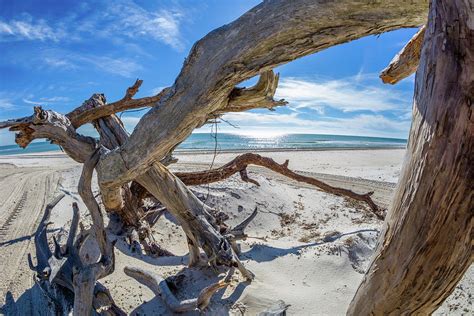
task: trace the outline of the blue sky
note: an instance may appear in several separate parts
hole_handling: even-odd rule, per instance
[[[215,28],[230,22],[260,2],[247,0],[231,1],[144,1],[118,0],[102,1],[0,0],[0,120],[30,115],[33,106],[39,104],[46,108],[65,113],[76,107],[96,92],[105,93],[109,102],[122,98],[125,90],[137,78],[145,80],[137,97],[148,96],[173,83],[193,43]],[[223,123],[219,127],[220,132],[267,135],[282,133],[313,133],[406,138],[409,130],[414,80],[411,76],[395,86],[383,85],[377,75],[413,35],[417,29],[405,29],[365,38],[331,48],[280,67],[275,70],[280,73],[280,82],[276,98],[285,98],[290,104],[273,112],[265,110],[228,114],[224,118],[239,128]],[[130,132],[144,111],[123,114],[122,118]],[[6,131],[0,131],[0,145],[13,144],[13,134]],[[94,133],[89,125],[80,130],[86,134]],[[205,126],[197,132],[208,132],[211,126]]]

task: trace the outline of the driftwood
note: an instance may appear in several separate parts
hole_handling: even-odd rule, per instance
[[[416,34],[412,38],[403,48],[393,59],[387,67],[381,72],[380,77],[384,83],[396,84],[396,83],[412,74],[417,70],[420,58],[421,53],[421,49],[425,33],[426,26],[422,26]]]
[[[420,62],[416,77],[413,111],[414,115],[408,143],[407,156],[374,258],[348,310],[349,315],[368,315],[407,314],[428,315],[434,312],[453,290],[473,261],[474,197],[473,181],[474,177],[474,123],[472,111],[474,96],[474,29],[472,24],[474,0],[459,0],[445,1],[432,1]]]
[[[218,290],[227,286],[229,282],[222,280],[207,287],[202,290],[197,298],[189,299],[181,301],[177,299],[170,289],[166,281],[160,276],[154,273],[133,267],[125,267],[124,270],[125,274],[133,278],[150,289],[156,296],[160,297],[169,309],[174,313],[179,313],[196,310],[203,311],[208,305],[213,294],[215,294]]]
[[[105,187],[118,189],[122,184],[133,180],[150,168],[153,163],[160,160],[178,143],[182,142],[196,127],[205,123],[208,118],[226,111],[232,91],[241,82],[275,67],[306,55],[317,52],[326,48],[372,34],[376,34],[404,27],[424,25],[426,18],[427,2],[423,0],[398,2],[390,1],[362,2],[349,0],[339,1],[335,4],[304,0],[296,1],[266,1],[260,4],[233,22],[210,33],[194,45],[175,83],[140,121],[126,143],[102,158],[97,167],[100,182]]]
[[[80,219],[79,210],[77,204],[73,202],[73,216],[66,243],[62,248],[53,236],[54,246],[54,250],[52,253],[49,247],[46,229],[49,222],[50,210],[65,196],[61,194],[48,204],[46,208],[42,219],[35,234],[36,258],[37,264],[33,265],[33,260],[30,254],[28,256],[29,267],[35,272],[35,281],[47,298],[51,303],[51,313],[59,315],[68,314],[75,304],[79,304],[82,307],[73,309],[75,315],[89,315],[92,307],[96,310],[100,310],[104,315],[114,315],[121,316],[126,315],[115,303],[110,293],[101,283],[93,281],[88,283],[92,288],[92,293],[78,297],[76,303],[69,301],[70,295],[66,292],[77,293],[74,291],[85,288],[80,281],[82,275],[86,274],[79,266],[82,264],[78,254],[83,243],[88,237],[90,233],[82,232],[76,237]],[[84,304],[91,301],[91,305]],[[85,302],[82,298],[86,298]]]
[[[374,214],[380,219],[384,219],[384,210],[377,206],[371,198],[373,192],[369,192],[364,194],[359,194],[347,189],[331,186],[317,179],[301,175],[291,171],[288,167],[288,159],[283,164],[279,164],[270,158],[251,153],[247,153],[239,156],[221,167],[215,169],[198,172],[175,172],[175,174],[185,185],[197,185],[210,183],[224,180],[234,174],[239,172],[243,181],[259,185],[258,182],[248,177],[246,169],[249,165],[255,165],[262,166],[296,181],[310,184],[319,188],[325,192],[354,199],[368,204]]]
[[[100,252],[100,256],[97,262],[90,264],[83,263],[79,255],[80,245],[71,249],[71,257],[74,261],[73,266],[74,315],[89,315],[94,305],[94,292],[97,280],[110,274],[114,271],[115,257],[112,243],[108,241],[100,208],[92,193],[91,184],[92,174],[95,166],[100,156],[100,152],[98,149],[84,164],[83,170],[78,186],[80,195],[87,207],[91,216],[92,222],[92,227]]]
[[[99,207],[89,187],[93,169],[97,172],[101,198],[107,212],[121,214],[122,220],[141,230],[140,221],[145,218],[144,201],[136,196],[131,183],[138,183],[173,214],[186,233],[191,265],[201,262],[200,249],[207,255],[206,261],[213,267],[219,265],[238,268],[247,279],[254,277],[237,258],[232,235],[214,215],[215,211],[200,201],[178,177],[166,168],[174,148],[188,137],[194,129],[226,113],[254,108],[272,108],[286,103],[273,99],[278,79],[271,69],[290,61],[341,43],[403,27],[417,27],[426,23],[428,0],[394,1],[352,1],[277,0],[263,2],[233,22],[211,32],[194,45],[173,85],[154,96],[133,100],[141,82],[137,81],[119,101],[107,105],[103,96],[97,94],[69,114],[64,115],[36,107],[33,116],[0,123],[0,127],[18,132],[16,142],[24,148],[35,138],[46,138],[61,146],[71,158],[85,164],[79,191],[91,214],[96,239],[101,251],[101,258],[93,264],[83,264],[77,254],[82,238],[80,234],[66,254],[57,247],[48,263],[55,280],[64,280],[75,292],[75,314],[88,314],[94,305],[94,285],[97,279],[113,271],[113,245],[107,240]],[[472,188],[468,184],[473,175],[468,160],[472,155],[472,125],[470,111],[472,100],[472,26],[468,17],[474,5],[471,0],[440,1],[433,0],[418,71],[415,101],[415,117],[408,148],[410,155],[406,163],[378,253],[351,306],[349,313],[359,315],[391,313],[430,313],[450,293],[472,259],[470,253],[472,224]],[[115,113],[139,107],[151,107],[131,135],[127,134]],[[77,134],[76,128],[86,123],[93,123],[100,135],[100,141]],[[238,84],[257,75],[261,77],[256,86],[247,89],[237,88]],[[287,174],[286,165],[279,165],[278,170]],[[240,175],[251,182],[244,168]]]
[[[213,263],[233,265],[236,261],[225,238],[219,233],[207,208],[171,173],[158,162],[165,157],[197,127],[212,119],[229,111],[245,110],[255,107],[271,107],[284,104],[272,98],[279,77],[270,71],[274,67],[325,48],[365,36],[408,26],[416,26],[423,23],[427,5],[425,1],[412,1],[402,4],[385,1],[367,4],[346,0],[334,5],[302,0],[298,1],[275,1],[262,3],[232,23],[209,34],[194,46],[173,86],[165,89],[151,99],[133,100],[132,95],[138,89],[139,83],[133,86],[122,100],[107,106],[102,106],[92,110],[87,103],[62,118],[69,131],[75,133],[75,126],[109,116],[113,113],[137,106],[152,106],[151,110],[144,116],[128,139],[118,147],[104,153],[96,166],[102,201],[108,210],[121,210],[125,204],[123,190],[132,180],[141,184],[172,213],[178,218],[186,233],[191,246],[190,253],[198,253],[197,249],[202,248]],[[236,87],[240,82],[260,74],[260,80],[255,87],[243,90]],[[95,150],[98,144],[79,144],[70,147],[81,147],[81,152]],[[199,219],[190,230],[185,222],[195,218]],[[17,128],[16,122],[8,121],[0,126]],[[89,155],[81,154],[76,161],[84,161]],[[20,133],[29,129],[28,124],[22,124]],[[54,135],[47,134],[47,138],[57,142]],[[262,33],[254,28],[257,21]],[[345,27],[338,24],[338,20],[344,20]],[[100,143],[106,147],[108,143],[101,139]],[[176,191],[172,196],[165,191]],[[101,137],[108,134],[99,132]]]

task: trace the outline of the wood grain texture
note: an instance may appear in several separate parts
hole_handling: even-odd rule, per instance
[[[419,63],[421,52],[422,45],[425,33],[426,26],[422,26],[419,30],[412,38],[392,60],[388,66],[381,72],[380,77],[384,83],[395,84],[401,80],[411,75],[416,72]]]
[[[292,1],[275,0],[264,2],[249,11],[233,22],[213,31],[195,43],[177,79],[152,109],[141,119],[127,142],[122,146],[102,158],[98,166],[101,181],[104,186],[117,187],[143,173],[156,161],[160,160],[177,144],[183,141],[197,127],[205,123],[211,113],[220,112],[228,103],[229,95],[237,84],[252,77],[303,56],[320,51],[326,48],[372,34],[376,34],[404,27],[420,26],[425,23],[428,0],[396,1],[359,1],[347,0],[334,2],[302,0]]]
[[[473,18],[474,0],[456,0],[448,1],[436,0],[432,2],[419,68],[416,77],[413,117],[406,158],[396,192],[384,226],[375,256],[348,310],[348,315],[427,315],[435,311],[453,290],[473,261],[474,191],[474,117],[472,111],[474,96],[474,29]]]

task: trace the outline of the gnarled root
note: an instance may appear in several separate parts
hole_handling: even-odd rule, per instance
[[[69,298],[73,292],[77,304],[83,307],[74,309],[74,315],[89,315],[92,308],[104,315],[115,315],[120,316],[127,315],[115,303],[112,297],[106,288],[98,282],[94,270],[98,270],[100,263],[84,267],[79,256],[80,249],[90,234],[81,228],[80,233],[76,235],[80,222],[79,210],[77,204],[73,202],[73,216],[66,244],[62,247],[53,235],[54,247],[54,252],[49,249],[46,228],[51,210],[64,195],[60,195],[46,206],[44,216],[35,234],[35,241],[37,262],[35,266],[30,254],[28,260],[30,268],[36,272],[34,280],[50,302],[52,302],[52,314],[68,314],[74,304]]]

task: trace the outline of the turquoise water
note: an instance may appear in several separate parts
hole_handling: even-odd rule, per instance
[[[250,136],[234,134],[218,133],[216,139],[210,134],[193,134],[176,149],[179,150],[214,150],[217,140],[217,150],[244,150],[275,149],[321,149],[354,148],[378,148],[382,147],[393,148],[404,148],[406,145],[406,140],[402,139],[371,137],[331,135],[305,134],[287,134],[278,136],[266,137]],[[60,150],[59,146],[44,142],[36,142],[29,145],[26,149],[22,149],[15,145],[0,146],[0,155],[8,155],[24,153],[33,153],[49,151]]]

